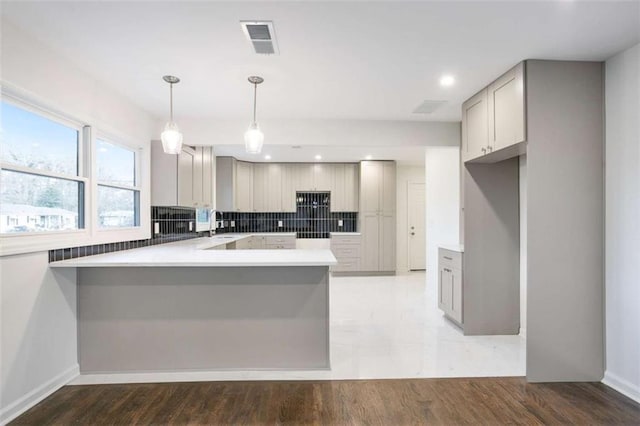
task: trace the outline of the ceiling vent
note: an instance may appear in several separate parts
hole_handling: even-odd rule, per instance
[[[272,21],[240,21],[243,32],[252,45],[254,52],[258,54],[279,54],[279,51]]]
[[[415,109],[414,109],[413,113],[418,114],[431,114],[442,106],[447,103],[447,101],[435,100],[426,100],[421,104]]]

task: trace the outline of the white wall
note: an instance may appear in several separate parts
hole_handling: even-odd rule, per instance
[[[52,271],[48,267],[48,252],[0,257],[1,278],[0,297],[1,347],[0,356],[0,423],[8,420],[78,375],[76,321],[76,269]]]
[[[0,423],[4,423],[56,389],[78,374],[76,343],[76,290],[75,271],[51,272],[48,267],[48,252],[42,251],[34,253],[0,257],[1,276],[0,305],[1,333],[0,338]],[[136,140],[147,147],[154,130],[154,119],[127,100],[83,72],[68,59],[51,50],[43,43],[28,36],[14,26],[3,20],[1,38],[2,86],[14,93],[18,92],[33,102],[91,124],[115,136]],[[143,211],[147,218],[151,212]]]
[[[111,90],[102,82],[94,79],[74,64],[82,62],[82,58],[64,58],[51,49],[44,43],[33,38],[3,18],[1,29],[1,76],[3,86],[15,87],[32,95],[47,106],[70,115],[74,118],[96,125],[117,135],[135,139],[149,143],[155,133],[158,138],[161,127],[156,127],[156,119],[132,103],[129,99]],[[114,76],[114,78],[126,78],[126,76]]]
[[[640,269],[640,226],[638,222],[640,213],[640,43],[606,61],[605,99],[606,117],[606,223],[605,251],[606,345],[606,366],[604,382],[640,402]]]
[[[427,147],[425,158],[426,219],[427,251],[427,286],[432,290],[437,288],[438,262],[438,247],[442,244],[458,244],[459,240],[460,184],[460,147]]]
[[[265,145],[304,145],[329,146],[333,145],[390,146],[460,145],[460,124],[456,122],[419,122],[368,120],[283,120],[274,119],[260,122],[261,129],[265,134]],[[183,118],[178,121],[183,134],[185,143],[196,145],[213,145],[244,144],[242,137],[249,123],[245,120],[222,120]],[[163,126],[163,122],[157,122],[156,127]]]
[[[408,273],[408,193],[408,182],[425,183],[425,171],[424,167],[408,166],[397,165],[396,187],[397,203],[396,211],[397,231],[396,253],[397,265],[397,274]]]

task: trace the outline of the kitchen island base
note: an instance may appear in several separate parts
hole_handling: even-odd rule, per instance
[[[329,266],[288,266],[284,267],[106,267],[78,268],[78,348],[81,374],[231,369],[330,369],[329,347]]]

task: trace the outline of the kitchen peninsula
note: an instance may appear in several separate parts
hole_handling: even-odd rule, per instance
[[[78,354],[81,373],[118,373],[234,369],[330,369],[329,348],[329,267],[337,262],[330,250],[222,250],[254,235],[250,234],[228,234],[208,238],[200,238],[131,250],[54,262],[49,265],[53,268],[78,268]]]

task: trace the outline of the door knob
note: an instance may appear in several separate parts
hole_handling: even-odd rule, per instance
[[[416,234],[413,232],[411,232],[412,237],[414,235]]]
[[[413,226],[411,226],[412,231],[414,229],[416,228]]]

